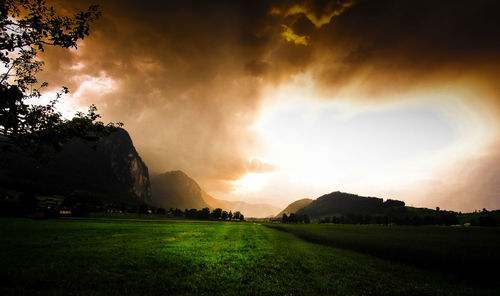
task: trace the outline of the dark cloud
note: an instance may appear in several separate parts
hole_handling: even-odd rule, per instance
[[[498,82],[500,61],[500,19],[497,15],[500,5],[498,1],[268,1],[143,1],[129,0],[75,1],[53,0],[56,6],[69,12],[83,9],[91,3],[100,3],[103,15],[91,30],[91,36],[85,39],[78,51],[48,50],[45,56],[47,63],[44,79],[55,85],[63,84],[79,95],[82,105],[97,104],[106,120],[124,122],[140,152],[153,172],[181,169],[202,182],[206,189],[223,190],[225,181],[237,179],[250,171],[266,171],[273,168],[256,160],[248,163],[251,153],[262,144],[249,128],[262,105],[262,89],[267,85],[287,82],[295,74],[310,71],[318,82],[318,88],[330,96],[360,80],[359,91],[366,94],[366,99],[437,84],[469,74],[485,85],[492,85]],[[100,77],[111,84],[110,89],[98,93],[86,91],[82,83],[92,77]],[[297,37],[304,37],[306,44],[283,38],[287,27]],[[499,109],[498,90],[491,89],[494,108]]]
[[[498,52],[500,48],[500,39],[495,37],[500,35],[500,20],[493,11],[497,11],[500,7],[497,1],[359,1],[356,5],[316,32],[311,38],[316,44],[321,65],[317,67],[316,76],[325,86],[338,88],[348,84],[363,75],[368,78],[364,85],[369,89],[384,88],[382,94],[415,86],[420,87],[419,83],[441,83],[465,72],[483,76],[488,80],[499,73],[483,73],[484,69],[500,62]]]
[[[269,15],[270,3],[263,1],[236,2],[230,1],[99,1],[103,15],[76,52],[64,52],[58,49],[46,52],[47,66],[44,79],[58,86],[62,80],[73,92],[79,94],[82,105],[97,104],[106,120],[124,122],[139,150],[154,173],[180,168],[199,180],[207,180],[207,189],[215,181],[235,180],[250,171],[270,169],[264,164],[248,163],[248,154],[260,144],[248,127],[252,122],[260,105],[260,90],[264,82],[260,79],[260,75],[267,75],[277,81],[284,75],[280,69],[286,67],[286,73],[305,66],[305,60],[295,65],[302,54],[295,53],[294,48],[280,43],[281,28],[275,17]],[[96,93],[92,92],[86,93],[81,81],[93,77],[102,77],[113,85],[112,91]],[[87,1],[58,1],[55,5],[64,6],[68,11],[86,8]],[[281,52],[274,63],[273,56],[277,52]]]
[[[268,63],[264,61],[259,61],[253,60],[245,64],[245,70],[250,74],[256,76],[264,76],[269,70],[269,63]]]

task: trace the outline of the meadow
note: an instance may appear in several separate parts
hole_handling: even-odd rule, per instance
[[[0,222],[0,295],[255,295],[498,295],[498,287],[465,281],[460,277],[440,270],[426,269],[364,252],[350,250],[344,246],[338,248],[329,243],[314,243],[289,232],[293,228],[316,231],[320,225],[286,226],[287,232],[256,223],[175,220],[151,221],[134,220],[78,219],[37,220],[2,218]],[[336,233],[333,227],[328,237]]]
[[[500,266],[500,227],[465,227],[431,226],[359,225],[325,224],[298,225],[284,224],[268,224],[269,227],[291,233],[304,240],[325,245],[357,251],[363,253],[427,269],[434,269],[460,276],[463,280],[490,285],[498,280],[499,273],[494,271]]]

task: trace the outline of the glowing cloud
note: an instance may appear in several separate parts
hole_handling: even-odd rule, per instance
[[[311,10],[309,6],[301,5],[295,5],[290,8],[286,11],[285,16],[295,15],[298,14],[302,14],[314,24],[316,28],[320,28],[324,25],[330,23],[333,17],[341,15],[345,10],[353,6],[356,3],[353,1],[342,2],[340,1],[332,1],[322,13],[321,15],[318,15]]]
[[[281,35],[286,41],[291,42],[292,42],[298,45],[302,45],[307,46],[308,44],[308,37],[306,36],[300,36],[294,33],[293,29],[285,25],[282,25],[283,29],[283,31],[281,34]]]
[[[242,178],[234,182],[235,189],[234,189],[233,193],[239,194],[237,193],[243,194],[251,192],[257,192],[261,191],[262,187],[266,184],[267,180],[266,176],[262,174],[250,173],[249,173]]]
[[[418,206],[440,206],[447,209],[468,210],[473,206],[499,208],[500,127],[499,44],[500,26],[499,1],[355,1],[292,0],[285,1],[223,1],[224,5],[216,5],[211,1],[149,1],[139,6],[132,0],[101,0],[103,15],[76,52],[46,50],[46,67],[40,78],[53,86],[66,85],[72,91],[75,105],[97,104],[104,121],[122,121],[152,173],[181,169],[191,176],[210,194],[223,199],[270,202],[282,206],[298,198],[315,197],[333,190],[342,190],[364,195],[398,198]],[[52,0],[66,9],[76,11],[90,4],[90,0]]]

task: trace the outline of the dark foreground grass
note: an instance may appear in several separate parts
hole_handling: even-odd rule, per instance
[[[456,282],[454,278],[436,272],[424,272],[416,268],[349,251],[304,241],[291,234],[251,223],[196,222],[180,221],[152,222],[72,220],[49,220],[41,221],[18,219],[0,219],[0,295],[241,295],[468,295],[495,294],[496,290]]]
[[[366,225],[310,224],[312,225],[267,224],[268,227],[292,233],[298,237],[308,241],[357,251],[387,259],[394,260],[426,269],[437,269],[458,276],[463,280],[484,285],[498,285],[500,260],[500,227],[457,227],[435,226],[400,226]]]

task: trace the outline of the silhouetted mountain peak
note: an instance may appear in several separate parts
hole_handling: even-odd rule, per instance
[[[264,217],[275,214],[279,209],[271,205],[265,204],[253,204],[240,201],[232,201],[217,199],[204,192],[199,185],[195,181],[182,171],[177,170],[163,173],[152,178],[153,198],[153,203],[158,206],[163,207],[167,209],[171,208],[188,209],[200,209],[204,207],[208,207],[212,209],[217,208],[221,208],[227,211],[240,211],[247,217]]]
[[[382,214],[395,208],[404,208],[405,203],[401,201],[388,199],[384,203],[383,199],[374,197],[365,197],[354,194],[337,191],[318,197],[316,200],[306,199],[298,200],[290,204],[290,205],[277,215],[277,217],[281,217],[285,212],[288,216],[291,213],[295,213],[301,215],[307,215],[314,218],[331,215],[343,215],[352,214],[361,215]]]
[[[119,129],[107,136],[100,139],[96,142],[89,142],[79,138],[75,138],[64,145],[60,152],[47,152],[50,161],[46,163],[40,163],[30,157],[23,151],[7,152],[2,156],[1,167],[3,174],[1,179],[0,186],[21,191],[28,190],[39,193],[66,195],[76,192],[84,192],[91,195],[96,195],[103,199],[130,203],[149,202],[151,197],[148,169],[137,152],[127,131],[123,129]]]
[[[297,200],[290,204],[275,217],[279,218],[283,216],[283,214],[290,215],[291,213],[295,213],[306,206],[313,202],[313,199],[305,198],[303,199]]]
[[[208,204],[202,199],[202,191],[199,185],[195,181],[182,171],[178,170],[163,173],[153,177],[152,179],[153,197],[153,204],[166,208],[170,208],[189,209],[193,208],[200,209],[204,207],[208,207]]]

